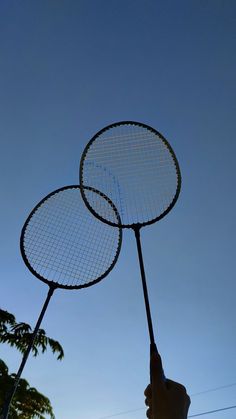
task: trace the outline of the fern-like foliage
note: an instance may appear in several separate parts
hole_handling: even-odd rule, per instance
[[[33,332],[31,327],[29,324],[21,322],[17,323],[14,315],[4,310],[0,310],[0,343],[4,343],[8,344],[12,347],[14,347],[24,354],[28,346],[31,341]],[[62,347],[59,342],[47,336],[43,329],[39,329],[33,344],[32,351],[33,355],[36,356],[40,353],[44,353],[48,347],[52,350],[53,354],[57,355],[57,360],[62,360],[64,356],[64,352]]]
[[[9,415],[9,419],[46,419],[45,415],[51,419],[55,419],[50,401],[48,398],[29,385],[29,384],[26,380],[21,378],[14,397],[12,401]],[[0,309],[0,343],[5,343],[15,348],[24,354],[32,340],[33,331],[29,324],[22,322],[17,322],[14,315],[4,310]],[[62,347],[59,342],[47,336],[45,330],[39,329],[34,341],[32,349],[33,356],[37,356],[40,353],[44,353],[49,347],[56,356],[59,361],[64,357],[64,352]],[[0,415],[4,404],[5,399],[7,395],[13,387],[16,374],[9,374],[8,368],[4,361],[0,359]]]
[[[55,419],[52,407],[49,399],[39,392],[34,388],[30,387],[29,383],[24,379],[20,379],[18,387],[14,398],[12,402],[9,415],[9,419],[46,419],[45,415],[49,415],[50,419]],[[9,374],[8,368],[4,361],[0,359],[0,412],[2,410],[5,398],[8,392],[12,387],[15,379],[15,374]]]

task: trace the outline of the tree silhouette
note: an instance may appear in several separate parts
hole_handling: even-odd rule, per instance
[[[46,413],[51,419],[55,419],[50,401],[49,399],[40,393],[34,388],[30,387],[29,383],[24,379],[20,379],[18,387],[11,405],[9,416],[10,419],[30,419],[35,418],[44,419]],[[15,374],[8,374],[8,368],[4,362],[0,359],[0,406],[2,407],[4,402],[6,393],[12,388],[14,382]]]
[[[21,378],[10,408],[9,419],[31,419],[36,418],[41,419],[45,419],[45,414],[49,416],[51,419],[55,419],[52,407],[49,399],[34,388],[30,386],[26,380]],[[18,350],[23,354],[26,350],[32,336],[32,329],[30,325],[22,322],[17,323],[14,315],[4,310],[0,309],[0,343],[4,343],[16,348]],[[37,356],[40,352],[43,353],[47,350],[48,346],[60,361],[64,356],[64,352],[62,347],[59,342],[47,336],[43,329],[39,329],[32,348],[33,355]],[[0,359],[0,412],[2,408],[6,396],[13,385],[16,374],[9,374],[9,370],[4,361]]]
[[[27,348],[32,336],[32,329],[30,325],[26,323],[21,322],[17,323],[14,315],[4,310],[0,309],[0,343],[6,343],[24,353]],[[43,329],[39,329],[33,344],[32,351],[33,355],[37,356],[41,350],[42,354],[46,351],[48,346],[49,346],[53,353],[57,354],[57,359],[60,360],[64,357],[64,352],[62,347],[59,342],[51,338],[47,337],[45,332]]]

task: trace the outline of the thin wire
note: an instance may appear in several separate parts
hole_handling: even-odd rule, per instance
[[[227,388],[232,387],[236,385],[236,382],[227,385],[221,386],[203,391],[189,395],[192,397],[207,393],[216,391],[218,390]],[[145,410],[145,406],[141,408],[135,409],[127,411],[125,411],[115,414],[112,415],[99,418],[100,419],[107,419],[118,416],[124,415],[130,413],[136,412],[141,410]],[[188,416],[189,418],[212,413],[215,413],[217,410],[209,412],[204,412],[196,415],[190,416]],[[224,410],[232,409],[236,408],[236,406],[230,406],[232,407],[228,407],[221,409]]]
[[[200,413],[193,415],[188,416],[188,418],[192,418],[201,416],[209,414],[213,414],[218,412],[223,411],[234,409],[236,408],[236,405],[232,406],[230,406],[223,408],[218,409],[210,411],[208,411]],[[99,418],[100,419],[107,419],[118,416],[130,413],[133,413],[142,410],[144,410],[144,408],[140,408],[138,409],[132,410],[111,415],[112,416],[107,416]]]
[[[214,388],[199,392],[192,394],[191,397],[196,396],[203,394],[210,393],[208,392],[213,392],[218,390],[227,388],[232,387],[236,385],[236,381],[235,383],[230,384],[222,386],[221,386]]]
[[[142,410],[146,409],[144,408],[140,408],[132,410],[131,410],[123,412],[122,412],[108,416],[98,418],[100,419],[107,419],[118,416],[124,415],[130,413],[132,413]]]
[[[224,411],[232,409],[235,409],[236,407],[236,405],[232,406],[231,406],[223,408],[210,411],[201,413],[194,415],[188,416],[188,418],[198,417],[201,416],[209,414],[218,413],[216,412]]]

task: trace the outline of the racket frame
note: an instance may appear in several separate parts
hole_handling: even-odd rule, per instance
[[[131,228],[135,230],[144,226],[152,224],[160,220],[168,214],[174,206],[178,198],[180,193],[182,180],[181,175],[179,164],[175,154],[170,144],[160,132],[148,125],[143,123],[127,120],[129,121],[122,121],[113,123],[105,127],[96,133],[88,143],[85,148],[82,154],[80,162],[79,175],[80,191],[86,206],[95,217],[99,219],[103,222],[107,224],[115,227],[126,228]],[[93,208],[89,203],[86,196],[84,189],[86,189],[86,185],[83,185],[83,163],[90,148],[94,141],[99,137],[105,132],[113,128],[125,125],[138,126],[144,128],[155,134],[164,144],[169,151],[173,159],[175,165],[177,177],[177,186],[175,195],[173,199],[165,211],[164,211],[158,216],[153,219],[140,223],[122,224],[120,216],[119,218],[121,223],[117,224],[112,222],[106,219],[96,212]],[[102,193],[98,191],[98,193]]]
[[[81,187],[78,185],[69,185],[57,189],[50,193],[39,202],[30,213],[25,222],[22,229],[20,239],[20,249],[23,260],[27,267],[33,275],[45,283],[50,287],[52,284],[54,288],[67,289],[69,290],[76,289],[86,288],[95,284],[99,282],[110,273],[116,263],[120,253],[122,241],[122,228],[119,229],[119,236],[117,249],[115,257],[112,263],[106,271],[96,279],[89,282],[78,285],[63,285],[51,280],[49,280],[38,273],[31,265],[27,257],[24,246],[24,239],[28,224],[29,224],[32,218],[39,208],[49,199],[56,194],[68,189],[76,189],[81,191]],[[118,220],[121,219],[116,208],[110,199],[104,194],[92,187],[85,186],[84,188],[98,194],[104,198],[111,206],[115,212]]]

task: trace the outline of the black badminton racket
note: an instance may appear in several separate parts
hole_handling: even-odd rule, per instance
[[[7,419],[11,402],[15,393],[24,367],[50,300],[55,289],[59,288],[69,290],[85,288],[95,284],[102,280],[113,268],[118,258],[121,246],[122,236],[122,230],[114,229],[98,220],[88,211],[81,197],[80,188],[77,184],[61,188],[51,193],[41,200],[28,216],[21,233],[20,244],[21,254],[26,265],[35,277],[41,280],[49,286],[48,294],[32,335],[31,341],[24,355],[12,389],[6,400],[3,411],[3,418]],[[93,201],[98,206],[106,206],[111,218],[116,223],[120,224],[118,212],[111,200],[102,193],[91,187],[84,187],[88,194],[94,194]]]
[[[120,228],[130,228],[134,230],[136,239],[146,311],[150,340],[150,346],[151,352],[156,350],[145,274],[140,237],[140,229],[162,219],[174,206],[179,196],[181,184],[181,176],[178,162],[173,150],[163,135],[149,126],[138,122],[126,121],[112,124],[98,132],[87,145],[82,155],[80,165],[80,178],[81,192],[85,203],[92,214],[105,223]],[[87,190],[85,185],[90,185],[103,193],[110,198],[118,210],[120,218],[114,221],[103,204],[99,206]]]

